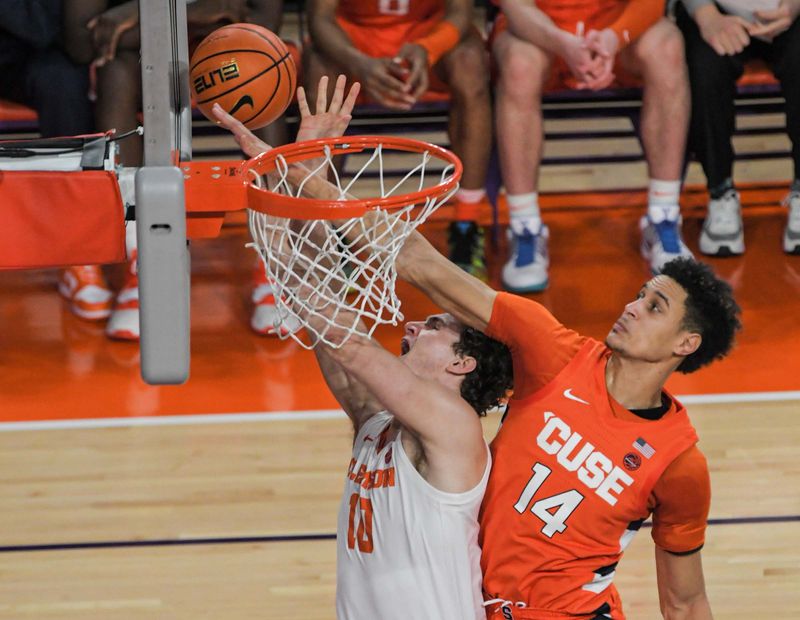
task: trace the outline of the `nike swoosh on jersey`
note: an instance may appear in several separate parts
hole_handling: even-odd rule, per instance
[[[240,98],[229,112],[230,115],[234,115],[239,109],[245,105],[249,105],[252,108],[254,108],[254,103],[252,98],[248,95],[245,95]]]
[[[572,390],[573,389],[569,388],[563,391],[563,395],[569,399],[586,405],[590,405],[590,403],[572,394]]]

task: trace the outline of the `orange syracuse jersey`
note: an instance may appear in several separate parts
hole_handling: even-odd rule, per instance
[[[536,381],[534,390],[517,371],[534,367],[520,363],[528,342],[541,339],[541,324],[548,319],[558,325],[545,310],[529,301],[498,295],[488,333],[512,346],[515,365],[515,385],[520,384],[519,398],[511,400],[506,417],[492,445],[493,467],[480,515],[485,598],[523,603],[527,608],[510,607],[495,617],[526,618],[608,617],[623,618],[620,600],[611,580],[623,552],[652,509],[652,492],[665,469],[697,442],[697,436],[682,405],[667,393],[672,405],[659,420],[645,420],[627,411],[608,394],[604,373],[610,351],[602,342],[567,334],[562,325],[553,329],[565,342],[572,341],[570,358],[554,377]],[[550,347],[553,356],[558,356],[560,347]],[[536,317],[526,326],[524,316]],[[538,355],[548,355],[540,345]],[[517,320],[509,321],[512,312]]]

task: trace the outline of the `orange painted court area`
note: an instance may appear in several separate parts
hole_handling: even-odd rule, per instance
[[[248,327],[254,252],[244,247],[250,236],[245,226],[234,218],[219,238],[192,243],[191,376],[184,386],[152,387],[140,378],[138,344],[106,340],[102,324],[91,324],[74,317],[56,291],[56,271],[0,271],[0,421],[19,421],[199,414],[303,411],[338,408],[323,382],[312,353],[292,341],[258,337]],[[747,251],[743,257],[708,260],[733,286],[743,310],[744,330],[731,357],[689,376],[675,375],[667,386],[678,395],[800,390],[800,257],[784,255],[779,244],[786,216],[766,189],[764,201],[757,190],[749,190],[744,214]],[[546,219],[551,229],[551,287],[534,296],[569,327],[601,339],[650,273],[638,252],[638,219],[643,210],[641,192],[545,198]],[[438,310],[415,291],[401,284],[398,288],[407,320],[418,318]],[[684,213],[684,236],[693,252],[702,222],[702,201],[689,197]],[[489,241],[489,263],[494,287],[499,287],[499,272],[506,253],[503,234],[498,248]],[[398,352],[401,328],[385,327],[378,331],[379,340],[389,349]],[[446,223],[437,219],[423,230],[441,249],[445,249]],[[114,284],[122,278],[122,265],[106,268]]]

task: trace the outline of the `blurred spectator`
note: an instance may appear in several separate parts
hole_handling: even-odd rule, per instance
[[[679,200],[689,114],[689,91],[681,36],[674,24],[664,18],[664,0],[610,0],[586,2],[564,2],[555,0],[499,0],[502,11],[496,22],[492,49],[498,70],[496,121],[501,168],[511,214],[512,256],[502,271],[504,288],[519,292],[542,291],[548,284],[548,227],[542,223],[538,201],[538,176],[543,147],[541,96],[548,89],[563,87],[599,90],[616,84],[631,85],[644,82],[641,135],[650,178],[647,213],[640,222],[642,237],[641,250],[655,273],[667,262],[679,256],[692,256],[682,240]]]
[[[88,65],[73,62],[63,51],[61,0],[5,0],[0,11],[0,96],[31,107],[37,112],[39,129],[42,137],[70,136],[91,133],[94,127],[91,104],[88,98],[89,82]],[[111,311],[112,295],[98,266],[77,266],[64,269],[59,276],[59,292],[70,301],[70,308],[79,317],[90,320],[106,319]]]
[[[477,222],[481,210],[487,207],[484,188],[492,137],[492,128],[488,57],[482,37],[473,24],[473,0],[382,0],[368,3],[358,0],[312,0],[308,5],[308,19],[311,42],[304,50],[304,81],[309,98],[316,99],[316,86],[322,75],[328,75],[331,90],[337,74],[344,73],[361,82],[365,99],[393,109],[409,110],[416,102],[430,98],[450,98],[449,133],[452,149],[462,159],[464,171],[460,189],[456,196],[456,221],[449,227],[450,259],[477,277],[486,279],[483,233]]]
[[[684,35],[692,95],[692,119],[690,129],[690,148],[697,156],[705,172],[710,198],[707,215],[699,241],[701,253],[712,255],[741,255],[745,249],[740,199],[732,179],[734,155],[731,139],[735,126],[735,109],[736,83],[748,61],[755,58],[768,62],[781,84],[785,100],[786,126],[792,145],[794,179],[784,203],[790,210],[783,238],[784,252],[800,254],[800,19],[800,0],[745,2],[738,0],[681,0],[676,9],[677,23]]]
[[[96,69],[96,126],[104,130],[113,128],[122,133],[135,129],[139,124],[142,97],[141,80],[138,0],[64,0],[69,50],[75,60],[92,63]],[[229,23],[250,22],[275,30],[279,26],[282,2],[270,0],[195,0],[186,4],[190,48],[215,29]],[[106,333],[110,338],[136,340],[139,336],[138,283],[136,272],[135,235],[129,235],[129,263],[125,282],[117,297],[115,308],[107,325]],[[143,162],[142,140],[138,135],[120,141],[120,162],[126,167],[140,167]],[[260,137],[272,145],[285,141],[285,130],[279,126],[261,133]]]

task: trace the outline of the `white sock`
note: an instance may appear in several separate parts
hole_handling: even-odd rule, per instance
[[[134,221],[126,222],[126,246],[127,256],[130,258],[137,249],[136,222]]]
[[[655,179],[650,179],[649,183],[648,200],[648,215],[651,221],[655,223],[659,223],[665,220],[674,221],[678,219],[680,212],[679,202],[681,186],[681,180],[671,181],[667,181]]]
[[[524,194],[507,195],[507,203],[509,207],[510,215],[510,223],[513,233],[521,236],[526,231],[537,235],[541,230],[542,224],[540,210],[538,202],[538,191]]]
[[[476,189],[468,189],[460,188],[456,193],[455,197],[457,201],[469,204],[477,203],[483,200],[486,195],[486,191],[482,188]]]

